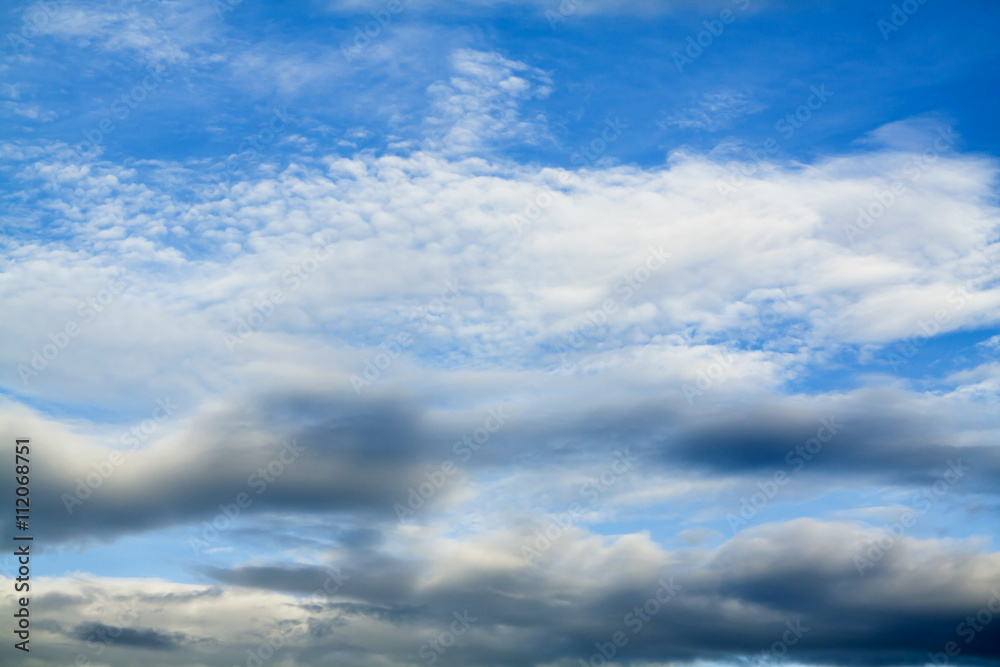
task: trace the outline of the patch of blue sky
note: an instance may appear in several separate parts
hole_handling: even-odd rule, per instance
[[[867,346],[848,345],[840,346],[835,353],[825,358],[803,363],[797,375],[784,386],[788,393],[809,393],[850,390],[870,386],[880,378],[885,385],[900,380],[908,381],[918,388],[943,391],[953,388],[956,383],[948,381],[948,377],[955,373],[998,361],[998,356],[994,348],[982,345],[1000,333],[1000,328],[992,326],[927,336],[917,327],[910,337],[883,344]]]

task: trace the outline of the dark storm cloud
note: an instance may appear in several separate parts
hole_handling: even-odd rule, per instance
[[[89,531],[106,536],[206,518],[241,491],[249,491],[257,507],[274,512],[343,512],[355,519],[342,529],[331,523],[329,544],[336,545],[338,569],[282,562],[199,569],[218,586],[191,593],[158,595],[159,605],[188,604],[194,595],[208,604],[234,586],[293,594],[288,603],[307,613],[305,644],[286,647],[303,664],[321,664],[336,652],[364,665],[371,655],[351,641],[352,623],[385,623],[418,638],[447,629],[457,611],[477,618],[474,628],[447,655],[459,664],[518,665],[586,661],[617,632],[627,633],[620,661],[726,660],[767,650],[795,627],[809,628],[788,650],[789,659],[805,663],[873,665],[921,664],[951,641],[961,642],[962,659],[1000,662],[1000,620],[983,626],[967,645],[955,628],[990,602],[993,583],[1000,584],[1000,563],[993,556],[958,547],[903,539],[861,576],[854,560],[881,534],[858,524],[802,520],[745,530],[713,551],[630,552],[624,547],[611,559],[561,561],[587,532],[570,532],[539,567],[521,567],[519,548],[531,538],[531,528],[517,529],[482,551],[500,550],[507,560],[445,569],[424,552],[401,555],[376,522],[396,520],[391,508],[428,469],[453,456],[451,447],[464,428],[433,421],[419,405],[337,401],[309,396],[265,401],[194,424],[185,451],[153,464],[140,458],[126,462],[70,517],[52,489],[64,490],[45,471],[59,468],[43,464],[32,492],[49,513],[39,525],[71,535]],[[463,468],[467,472],[570,468],[603,458],[615,448],[631,444],[648,466],[713,475],[758,477],[762,470],[786,467],[785,454],[815,436],[822,419],[842,425],[808,466],[812,483],[834,489],[846,479],[889,485],[921,485],[938,478],[947,459],[961,459],[970,470],[955,494],[989,489],[997,471],[995,450],[987,444],[994,417],[967,413],[960,429],[946,407],[930,409],[911,395],[874,392],[835,399],[733,406],[724,414],[645,406],[580,408],[581,417],[535,417],[512,423]],[[286,433],[305,448],[259,499],[247,488],[246,475],[274,458]],[[683,589],[634,633],[635,609],[655,596],[661,578],[672,579]],[[162,650],[190,646],[182,636],[135,629],[122,645]],[[332,594],[316,598],[333,573],[343,576]],[[76,625],[70,634],[77,639],[100,628]],[[387,647],[386,654],[408,665],[414,658]],[[54,602],[78,607],[86,601],[63,595]]]
[[[994,556],[938,543],[904,539],[862,577],[854,561],[880,533],[853,523],[805,519],[744,532],[712,552],[686,552],[643,565],[644,579],[627,565],[629,554],[575,569],[575,577],[566,577],[561,567],[512,571],[484,567],[458,572],[431,585],[403,585],[373,597],[365,588],[363,567],[330,601],[301,603],[311,613],[310,626],[328,628],[343,616],[371,616],[400,627],[446,628],[452,612],[469,610],[477,628],[448,654],[461,664],[526,666],[566,659],[570,665],[589,658],[617,632],[624,632],[629,642],[620,649],[623,664],[639,661],[723,660],[754,656],[773,647],[798,663],[863,665],[924,664],[929,652],[940,652],[951,640],[960,645],[963,659],[1000,662],[1000,564]],[[323,573],[307,566],[277,574],[273,565],[212,571],[218,580],[273,589],[278,581],[301,590],[316,581]],[[345,641],[335,633],[317,632],[302,656],[317,656]],[[959,625],[992,604],[991,623]],[[427,570],[417,567],[409,572],[414,584]],[[680,587],[671,599],[661,581]],[[493,641],[502,634],[511,641]]]
[[[819,434],[824,420],[842,426],[810,462],[804,474],[842,479],[850,476],[869,483],[916,486],[935,481],[948,460],[960,460],[972,469],[959,492],[996,492],[994,481],[1000,473],[1000,452],[989,439],[995,428],[995,417],[966,414],[961,428],[945,407],[929,410],[912,395],[882,390],[804,404],[786,400],[732,406],[724,412],[695,413],[674,405],[587,405],[555,415],[523,406],[521,419],[511,419],[469,458],[456,455],[455,446],[481,426],[490,406],[447,422],[431,419],[429,407],[414,399],[390,402],[328,397],[305,393],[271,396],[193,421],[180,441],[130,453],[104,480],[93,466],[66,471],[60,463],[59,448],[73,448],[72,441],[47,443],[36,450],[39,463],[32,478],[36,532],[52,542],[86,536],[104,539],[170,525],[209,521],[244,492],[251,501],[246,514],[262,511],[345,513],[370,521],[395,521],[393,507],[447,459],[457,465],[456,481],[488,469],[512,473],[544,466],[553,470],[593,465],[617,449],[629,447],[643,458],[643,466],[751,478],[762,470],[787,468],[789,454]],[[431,508],[457,490],[461,483],[448,483],[427,503]],[[70,500],[89,478],[100,482],[81,503]],[[0,493],[12,493],[10,477],[0,480]],[[363,542],[376,534],[360,532],[346,539]]]
[[[392,507],[410,486],[421,483],[425,469],[440,463],[443,449],[451,446],[455,434],[435,431],[420,423],[419,415],[400,406],[367,402],[335,402],[295,397],[252,403],[226,414],[195,420],[181,442],[171,442],[169,446],[124,453],[125,461],[113,466],[96,459],[90,467],[65,471],[59,457],[60,448],[72,449],[73,441],[38,443],[32,485],[35,533],[54,541],[83,536],[107,538],[173,524],[210,519],[220,512],[220,504],[232,504],[242,492],[251,498],[250,513],[262,510],[377,513],[394,518]],[[12,479],[0,479],[0,492],[13,494]],[[111,474],[101,475],[94,466],[104,465]],[[98,485],[87,485],[88,474]],[[448,489],[438,495],[446,498]]]
[[[721,474],[745,474],[801,466],[810,474],[847,475],[881,484],[923,486],[939,478],[948,461],[959,461],[972,469],[964,487],[989,492],[996,491],[994,481],[1000,474],[1000,450],[995,447],[996,422],[979,429],[970,426],[971,414],[962,426],[943,408],[932,411],[915,403],[914,398],[891,391],[866,391],[837,401],[816,402],[806,408],[774,403],[737,408],[680,426],[674,439],[663,442],[657,452],[662,460]],[[808,447],[821,450],[810,456]]]

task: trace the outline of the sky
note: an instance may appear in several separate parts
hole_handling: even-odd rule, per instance
[[[164,0],[157,2],[46,0],[0,5],[0,432],[11,471],[15,438],[31,438],[31,652],[17,650],[7,622],[0,663],[33,666],[355,667],[806,666],[1000,665],[1000,448],[1000,240],[998,92],[1000,7],[991,2],[804,0]],[[0,559],[0,616],[13,618],[17,560],[6,546]],[[14,473],[0,477],[3,498],[15,498]],[[1,523],[4,545],[17,533],[12,518]]]

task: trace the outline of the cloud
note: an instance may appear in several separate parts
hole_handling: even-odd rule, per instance
[[[550,90],[551,80],[547,74],[523,63],[509,60],[497,54],[463,49],[452,54],[451,65],[454,73],[447,82],[436,82],[429,87],[428,93],[432,101],[432,110],[426,121],[431,130],[428,147],[432,151],[448,154],[459,154],[485,149],[498,142],[536,143],[548,139],[545,119],[540,114],[530,121],[521,117],[521,107],[532,98],[545,98]]]
[[[463,382],[462,391],[474,390],[482,399],[444,411],[436,401],[457,402],[452,388],[433,399],[399,396],[392,400],[286,389],[243,402],[173,416],[160,427],[151,418],[120,431],[120,439],[49,419],[22,409],[0,412],[0,432],[12,439],[28,432],[48,443],[36,456],[47,474],[35,483],[37,533],[51,543],[81,544],[181,526],[194,554],[229,546],[246,531],[269,524],[269,517],[303,513],[337,523],[369,525],[374,532],[346,533],[343,548],[369,549],[382,542],[384,531],[400,524],[399,507],[410,508],[411,525],[425,525],[446,519],[465,530],[499,523],[544,524],[544,512],[558,513],[591,497],[580,489],[600,478],[618,452],[626,451],[642,464],[586,505],[585,526],[622,519],[639,508],[679,502],[702,502],[716,509],[702,520],[724,522],[725,513],[740,510],[739,494],[751,495],[777,472],[793,478],[774,505],[847,487],[897,494],[899,499],[930,488],[956,465],[962,481],[948,490],[951,501],[989,501],[1000,466],[992,440],[997,428],[992,405],[977,405],[961,395],[933,398],[891,390],[867,390],[809,400],[773,397],[765,401],[713,401],[710,409],[692,409],[679,393],[652,403],[633,387],[635,405],[620,406],[601,397],[602,378],[577,385],[583,396],[564,404],[540,399],[549,389],[528,392]],[[484,422],[490,407],[506,419],[485,445],[474,449],[463,444]],[[442,478],[433,493],[413,491],[429,484],[435,474]],[[12,481],[0,481],[0,488],[13,492]],[[650,493],[666,484],[670,493]]]
[[[80,641],[92,641],[95,636],[113,638],[118,645],[156,650],[169,650],[176,649],[178,645],[178,638],[157,632],[151,629],[145,629],[123,628],[90,622],[79,625],[73,631],[73,636]]]
[[[62,239],[22,241],[11,252],[9,306],[25,325],[12,335],[6,364],[11,382],[71,395],[78,380],[111,373],[130,394],[152,403],[144,378],[159,377],[160,391],[178,395],[207,388],[207,376],[239,372],[223,340],[275,288],[287,299],[240,351],[306,364],[287,337],[333,330],[347,345],[316,339],[334,366],[349,374],[364,366],[365,351],[404,329],[421,334],[414,354],[444,368],[458,364],[475,344],[479,358],[496,366],[563,365],[556,350],[570,350],[575,361],[619,368],[641,347],[652,370],[669,367],[691,378],[711,361],[715,340],[737,340],[732,378],[751,372],[777,387],[805,364],[823,361],[821,350],[889,343],[917,335],[941,312],[940,332],[990,326],[995,320],[997,253],[990,236],[998,218],[986,194],[995,179],[995,165],[983,158],[943,154],[853,243],[848,232],[863,211],[919,154],[873,152],[827,159],[805,169],[773,164],[726,199],[718,191],[737,167],[679,154],[666,169],[640,171],[628,166],[576,172],[447,159],[427,153],[398,156],[308,159],[283,169],[269,161],[249,164],[250,173],[220,198],[190,205],[191,192],[211,182],[191,165],[119,167],[102,162],[73,166],[64,148],[51,147],[17,169],[16,180],[38,205],[14,210],[5,223],[10,230],[26,229],[59,212]],[[46,342],[46,335],[80,318],[78,306],[103,289],[109,273],[122,267],[135,274],[137,283],[106,309],[46,372],[26,385],[16,373]],[[145,355],[150,322],[155,322],[158,344],[196,362],[206,375],[182,373]],[[304,283],[289,276],[319,245],[331,247],[331,257]],[[618,310],[577,346],[569,340],[609,298]],[[463,286],[456,305],[428,318],[421,315],[451,280]],[[638,284],[651,248],[661,248],[673,258]],[[511,220],[527,211],[534,217],[521,234]],[[61,282],[40,282],[38,275],[51,269]],[[406,269],[391,273],[372,269],[395,264]],[[223,263],[214,258],[222,251],[234,253]],[[536,199],[551,203],[532,214]],[[101,363],[109,355],[130,363]],[[775,303],[788,311],[774,318]],[[157,278],[174,274],[171,285]]]
[[[694,0],[500,0],[488,0],[484,2],[463,2],[468,10],[480,13],[486,11],[493,12],[513,7],[523,7],[541,14],[546,12],[565,17],[576,15],[593,16],[621,15],[626,16],[648,17],[686,12],[715,13],[733,4],[732,0],[712,0],[708,2],[698,2]],[[371,9],[371,3],[366,0],[330,0],[328,6],[335,12],[366,12]],[[438,11],[442,6],[441,2],[426,1],[403,5],[409,10],[424,11]],[[455,7],[453,3],[447,7],[453,11],[462,11],[463,7]],[[770,6],[776,3],[768,2],[762,6]]]
[[[914,662],[956,640],[966,658],[990,660],[1000,655],[1000,630],[985,621],[975,633],[962,619],[988,606],[1000,564],[997,557],[960,544],[903,537],[875,570],[860,578],[852,560],[882,533],[850,522],[825,522],[805,519],[744,532],[714,550],[665,552],[639,535],[607,541],[575,533],[562,540],[541,569],[531,568],[514,555],[520,538],[509,532],[496,532],[458,543],[443,541],[414,553],[416,566],[403,581],[371,589],[382,567],[369,571],[363,558],[353,564],[354,574],[323,596],[303,590],[323,579],[321,569],[245,567],[215,575],[238,585],[220,594],[209,587],[149,581],[104,579],[44,581],[81,601],[67,606],[45,608],[45,628],[70,624],[82,608],[105,602],[109,614],[122,604],[134,608],[139,623],[185,633],[169,653],[148,654],[151,666],[210,660],[237,660],[283,627],[289,628],[279,654],[303,664],[321,664],[327,655],[342,655],[347,665],[377,660],[389,665],[408,664],[429,639],[448,629],[456,612],[472,621],[448,656],[467,664],[567,664],[591,656],[598,644],[621,630],[630,639],[620,654],[624,661],[752,658],[791,636],[788,657],[801,664]],[[167,632],[137,629],[127,636],[147,639],[140,644],[167,645]],[[39,631],[53,661],[85,646],[47,643]],[[109,653],[110,665],[127,664],[129,654]],[[798,628],[798,636],[785,634],[789,627]],[[956,623],[969,633],[956,634]],[[211,645],[198,639],[213,636]]]
[[[206,56],[207,6],[177,18],[87,6],[70,10],[50,29],[59,39],[192,72],[210,61],[256,73],[243,86],[256,101],[275,94],[304,102],[294,130],[250,150],[239,138],[230,183],[215,188],[205,157],[111,160],[111,151],[81,155],[63,141],[27,139],[0,144],[0,164],[20,192],[3,215],[7,256],[0,282],[5,314],[0,432],[7,440],[27,434],[35,441],[32,522],[46,558],[95,557],[118,545],[176,562],[173,579],[95,577],[84,573],[40,581],[39,660],[68,664],[92,635],[122,627],[107,664],[237,664],[271,640],[275,664],[410,665],[465,614],[473,618],[446,655],[458,664],[578,665],[619,632],[630,633],[621,661],[736,661],[769,649],[801,622],[789,659],[814,664],[911,664],[959,637],[955,626],[987,604],[1000,564],[983,527],[996,508],[996,367],[980,358],[945,360],[934,348],[943,336],[967,337],[969,350],[993,351],[998,310],[996,160],[964,152],[949,128],[919,118],[878,128],[851,150],[802,163],[739,161],[677,150],[654,167],[599,162],[573,170],[505,159],[510,147],[554,145],[546,113],[554,75],[503,53],[457,48],[439,79],[405,104],[373,102],[395,133],[379,148],[374,131],[351,122],[336,130],[310,116],[308,100],[328,81],[354,76],[329,48],[285,50],[269,42]],[[715,132],[754,110],[753,98],[724,90],[667,122]],[[932,488],[953,461],[968,470],[916,524],[897,535],[879,525],[904,513],[913,494]],[[727,520],[777,472],[797,475],[741,526],[726,533]],[[965,658],[997,660],[1000,636],[991,624],[962,648]],[[594,3],[579,13],[640,15],[690,4]],[[637,613],[671,577],[683,588],[632,633]],[[388,37],[365,56],[383,62],[399,45]],[[814,438],[823,446],[815,457],[788,458]],[[413,515],[401,522],[397,508],[419,495]],[[499,429],[485,429],[491,411],[509,415]]]
[[[175,2],[163,7],[141,12],[127,3],[114,2],[103,5],[87,4],[80,5],[63,3],[50,13],[40,33],[72,41],[82,47],[96,46],[107,53],[122,53],[148,64],[174,65],[189,59],[193,48],[208,40],[216,19],[211,4]]]
[[[749,99],[743,94],[730,91],[722,91],[703,95],[696,105],[691,108],[670,116],[661,123],[662,127],[673,126],[685,129],[699,129],[713,132],[727,128],[739,117],[755,113],[764,110],[764,106]]]

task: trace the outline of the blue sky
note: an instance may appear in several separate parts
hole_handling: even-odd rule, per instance
[[[956,641],[949,661],[993,665],[1000,655],[1000,625],[984,621],[968,642],[961,620],[988,607],[1000,573],[996,543],[1000,365],[996,102],[999,10],[990,3],[584,0],[217,2],[190,0],[149,3],[51,1],[0,10],[0,176],[3,304],[0,432],[36,441],[34,529],[38,537],[35,645],[24,665],[70,664],[79,654],[100,665],[600,665],[925,665]],[[681,586],[611,657],[601,648],[666,579]],[[93,633],[120,624],[128,631],[97,652]],[[456,613],[478,619],[448,640]],[[117,619],[122,603],[138,610],[126,623]],[[788,622],[811,628],[791,642]],[[7,584],[0,605],[15,605]]]
[[[835,97],[806,131],[781,141],[779,158],[801,160],[855,149],[862,136],[888,123],[925,114],[941,116],[960,132],[964,150],[988,153],[996,149],[996,130],[988,114],[998,56],[987,4],[973,3],[956,8],[940,3],[925,3],[909,22],[884,40],[876,22],[890,18],[893,10],[862,3],[810,3],[779,11],[762,3],[733,8],[735,20],[679,73],[672,55],[686,53],[688,41],[718,16],[690,8],[642,17],[617,12],[586,13],[586,2],[551,26],[540,6],[503,3],[486,13],[471,6],[407,5],[349,62],[327,63],[333,49],[353,42],[354,29],[374,19],[365,13],[318,3],[243,4],[213,17],[211,3],[182,7],[161,19],[179,34],[164,34],[151,43],[91,45],[87,34],[71,41],[5,39],[8,54],[32,54],[32,62],[20,62],[5,82],[17,88],[16,108],[27,114],[35,103],[56,116],[43,125],[12,113],[10,131],[44,135],[72,144],[111,110],[111,104],[153,63],[164,67],[164,83],[106,138],[108,155],[120,159],[217,159],[232,152],[234,137],[251,133],[273,105],[290,108],[298,131],[317,131],[319,125],[365,128],[374,135],[361,146],[384,149],[391,133],[411,137],[428,113],[427,85],[448,76],[450,52],[486,39],[501,53],[531,54],[531,65],[549,72],[556,84],[545,101],[528,107],[548,118],[551,136],[535,147],[506,142],[495,149],[523,161],[566,166],[572,150],[589,141],[605,117],[619,116],[642,131],[624,135],[607,156],[624,163],[655,167],[680,146],[710,152],[725,138],[751,146],[777,134],[773,124],[805,102],[811,85],[826,85]],[[237,87],[226,75],[253,77],[269,56],[286,67],[281,76]],[[7,33],[20,36],[17,7],[7,17]],[[384,61],[398,51],[419,50],[421,58],[396,58],[389,68]],[[187,53],[182,47],[203,36]]]

